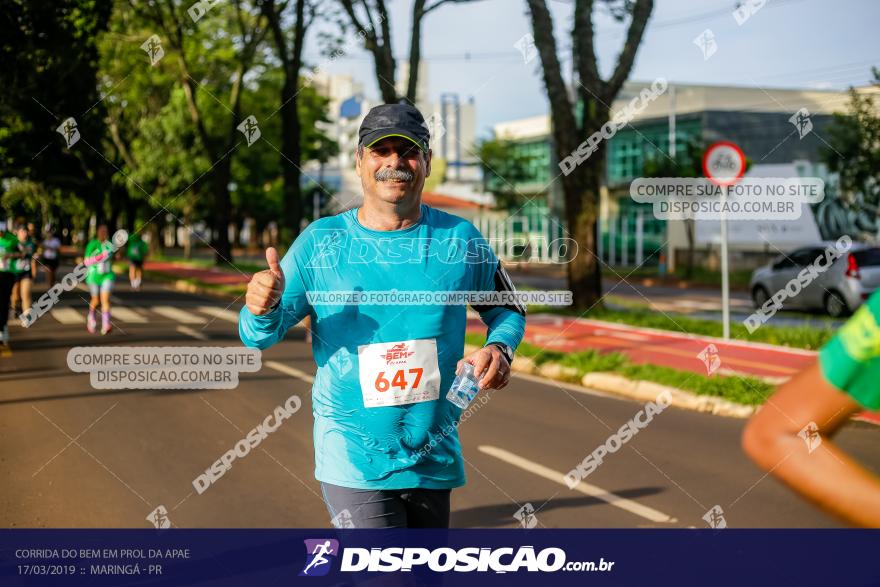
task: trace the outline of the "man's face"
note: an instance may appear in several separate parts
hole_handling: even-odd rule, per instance
[[[356,171],[361,179],[365,197],[375,197],[385,202],[395,203],[418,198],[423,188],[425,180],[430,174],[431,151],[425,153],[409,140],[399,137],[388,137],[375,143],[370,147],[364,147],[363,157],[356,157]]]
[[[107,240],[108,234],[108,230],[106,225],[100,225],[97,229],[97,238],[99,241],[103,241]]]

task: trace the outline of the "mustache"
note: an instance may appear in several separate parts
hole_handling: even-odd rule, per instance
[[[395,181],[411,182],[414,178],[414,173],[408,170],[402,169],[382,169],[375,173],[375,177],[376,181]]]

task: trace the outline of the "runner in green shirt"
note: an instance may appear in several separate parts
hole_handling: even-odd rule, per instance
[[[5,345],[9,344],[8,318],[11,305],[11,295],[16,279],[12,269],[18,254],[18,238],[11,232],[7,231],[5,222],[0,221],[0,344]]]
[[[139,290],[142,281],[143,265],[145,259],[148,252],[148,245],[141,238],[138,234],[132,234],[129,239],[126,253],[129,261],[129,276],[132,289]]]
[[[819,352],[818,361],[781,386],[747,425],[743,437],[743,449],[760,467],[770,472],[797,492],[823,509],[855,525],[880,528],[880,477],[864,468],[831,442],[830,437],[854,414],[863,410],[880,408],[880,292],[876,292]]]
[[[12,306],[17,315],[29,311],[32,304],[32,266],[34,262],[33,258],[36,251],[36,245],[30,235],[26,225],[20,224],[15,230],[18,253],[11,263],[11,270],[15,276],[15,284],[13,288],[11,299]]]
[[[97,236],[86,245],[84,258],[84,262],[87,267],[86,282],[89,288],[91,296],[87,321],[87,328],[90,333],[95,333],[97,326],[95,311],[99,301],[102,309],[102,319],[101,334],[107,334],[113,329],[110,317],[110,297],[115,279],[112,267],[113,256],[116,248],[108,238],[108,226],[101,224],[97,230]]]

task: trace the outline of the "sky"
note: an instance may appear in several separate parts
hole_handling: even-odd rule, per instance
[[[768,0],[762,7],[759,0],[750,0],[758,9],[740,26],[732,14],[738,3],[734,0],[657,0],[629,79],[646,82],[662,76],[672,83],[792,88],[840,89],[869,83],[871,65],[880,67],[880,0]],[[458,93],[464,102],[472,97],[476,107],[478,136],[488,136],[494,123],[544,114],[549,110],[538,57],[526,64],[515,43],[532,30],[525,0],[480,0],[473,3],[441,6],[423,21],[422,54],[427,65],[429,97],[436,102],[442,92]],[[333,30],[331,24],[317,24],[307,39],[306,60],[311,65],[320,64],[326,72],[352,75],[363,83],[368,96],[378,97],[370,54],[360,49],[330,63],[321,55],[317,31]],[[623,43],[627,23],[617,23],[601,9],[594,16],[600,72],[607,79]],[[572,0],[546,0],[554,18],[555,35],[564,71],[570,71]],[[406,58],[408,53],[411,0],[388,0],[396,58]],[[706,28],[712,31],[718,48],[708,61],[694,41]]]

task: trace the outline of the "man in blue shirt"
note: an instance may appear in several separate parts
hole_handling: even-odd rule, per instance
[[[316,471],[331,518],[353,527],[448,527],[451,489],[466,483],[457,426],[462,410],[445,398],[461,362],[473,363],[482,390],[503,388],[509,380],[513,352],[524,336],[525,307],[509,295],[500,302],[473,305],[488,327],[487,346],[462,359],[467,307],[428,299],[421,303],[400,303],[399,294],[454,292],[514,292],[510,279],[484,238],[470,222],[421,204],[421,193],[432,164],[428,129],[418,109],[401,103],[375,107],[366,115],[359,132],[356,167],[364,192],[364,206],[313,222],[296,240],[280,263],[275,249],[267,249],[268,270],[253,275],[238,326],[244,345],[264,349],[281,339],[292,325],[311,316],[313,353],[318,367],[312,391]],[[351,299],[331,292],[358,292],[359,303],[345,303]]]

